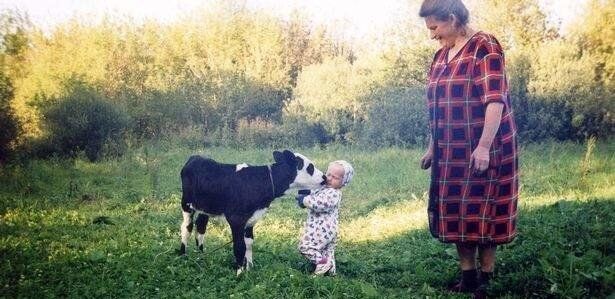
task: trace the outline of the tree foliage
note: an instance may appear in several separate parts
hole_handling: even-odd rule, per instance
[[[282,141],[292,143],[292,138],[284,130],[301,137],[304,145],[336,141],[382,146],[419,144],[425,140],[423,89],[427,70],[437,46],[428,39],[425,28],[414,9],[408,11],[405,21],[373,40],[348,42],[343,27],[313,24],[307,16],[295,11],[285,20],[264,12],[248,9],[243,1],[218,1],[172,23],[142,22],[109,16],[97,22],[76,18],[43,32],[33,26],[18,12],[5,12],[2,19],[1,63],[4,76],[2,107],[4,115],[12,115],[14,127],[4,126],[12,148],[38,140],[57,143],[60,139],[45,139],[62,123],[50,124],[47,116],[72,111],[68,106],[60,113],[58,99],[84,113],[91,111],[82,107],[96,106],[123,119],[122,137],[139,141],[177,135],[195,128],[207,143],[215,139],[235,139],[237,145],[262,146]],[[504,46],[513,103],[522,140],[561,139],[580,139],[592,135],[607,137],[614,134],[615,57],[613,53],[613,0],[592,0],[571,31],[564,34],[547,22],[547,15],[536,0],[468,0],[474,27],[494,34]],[[76,92],[71,88],[76,79],[86,92]],[[82,94],[95,100],[87,102]],[[80,145],[66,148],[85,149]]]
[[[0,165],[2,165],[7,159],[12,150],[14,140],[15,140],[18,134],[18,127],[15,115],[9,104],[13,97],[13,88],[7,76],[5,76],[3,72],[0,72],[0,149]]]
[[[71,80],[67,89],[68,93],[50,101],[54,104],[43,107],[43,112],[51,152],[61,155],[74,156],[83,151],[90,161],[95,161],[105,156],[105,146],[117,149],[123,148],[117,145],[122,143],[121,136],[126,127],[129,120],[128,115],[116,105],[112,103],[96,90],[83,84],[77,80]],[[121,154],[121,152],[115,152],[112,154]]]
[[[15,148],[17,139],[21,128],[13,106],[14,98],[14,81],[23,76],[23,65],[25,61],[25,57],[29,42],[27,32],[31,25],[24,14],[14,11],[5,11],[0,14],[0,165],[7,160],[9,156]]]

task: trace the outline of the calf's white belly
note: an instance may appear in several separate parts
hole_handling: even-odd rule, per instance
[[[246,227],[252,227],[266,214],[268,209],[267,208],[263,208],[263,209],[256,210],[253,214],[248,220],[246,224]],[[196,212],[199,213],[205,214],[211,217],[218,218],[224,218],[224,214],[212,214],[199,210],[195,209]]]
[[[252,227],[257,222],[266,214],[267,210],[267,208],[263,208],[263,209],[256,210],[247,222],[246,227]]]

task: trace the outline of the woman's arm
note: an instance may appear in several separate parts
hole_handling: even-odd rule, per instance
[[[482,134],[477,147],[472,154],[469,167],[480,172],[484,171],[488,168],[489,162],[489,151],[500,125],[504,104],[500,102],[492,102],[487,105],[485,113],[485,120]]]

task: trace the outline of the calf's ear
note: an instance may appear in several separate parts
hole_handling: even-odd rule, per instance
[[[274,151],[273,153],[273,157],[275,162],[280,163],[284,162],[285,158],[285,157],[282,153],[278,151]]]
[[[292,166],[296,166],[297,164],[297,162],[296,157],[294,153],[288,150],[284,150],[284,152],[283,153],[285,162]]]

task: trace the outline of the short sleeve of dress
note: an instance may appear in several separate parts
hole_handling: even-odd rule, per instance
[[[505,72],[505,65],[503,52],[499,44],[492,36],[491,38],[480,41],[477,46],[476,57],[476,63],[474,67],[473,82],[474,80],[473,94],[479,97],[484,106],[492,102],[498,102],[505,103],[508,91]]]

